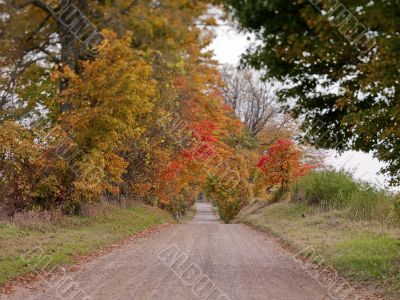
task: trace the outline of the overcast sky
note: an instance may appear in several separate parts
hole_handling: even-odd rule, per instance
[[[382,187],[386,185],[385,177],[378,174],[379,171],[383,164],[368,154],[353,151],[349,151],[340,156],[339,157],[335,151],[329,151],[326,162],[336,168],[342,168],[351,171],[357,178],[375,183]],[[216,59],[222,64],[230,64],[237,65],[240,59],[241,54],[245,51],[250,42],[247,40],[247,36],[236,31],[228,26],[222,26],[218,28],[216,38],[211,46],[214,51]]]

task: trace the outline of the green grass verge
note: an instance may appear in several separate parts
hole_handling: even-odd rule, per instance
[[[11,224],[0,224],[0,285],[15,278],[15,277],[32,272],[31,268],[22,258],[23,255],[36,247],[40,247],[44,252],[50,263],[46,266],[49,269],[57,265],[61,265],[74,263],[77,256],[87,254],[155,225],[173,221],[170,214],[157,208],[141,205],[129,208],[121,208],[113,207],[105,214],[92,217],[81,217],[77,216],[69,217],[64,217],[60,223],[52,225],[44,231],[29,229],[23,229]]]
[[[256,210],[248,208],[242,213],[237,221],[248,224],[262,230],[266,230],[281,238],[297,252],[311,246],[324,258],[326,262],[347,278],[356,281],[367,281],[385,290],[388,294],[400,296],[400,228],[383,224],[375,221],[351,220],[348,216],[348,211],[344,210],[340,211],[336,210],[327,211],[315,208],[306,204],[282,202],[269,205],[262,207],[259,203],[252,205],[260,207]]]

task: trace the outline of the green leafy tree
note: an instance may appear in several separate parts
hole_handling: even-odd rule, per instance
[[[391,175],[393,184],[400,183],[400,160],[398,155],[400,148],[399,111],[400,107],[399,88],[400,59],[399,1],[366,1],[348,0],[336,1],[324,0],[318,1],[290,0],[224,0],[226,6],[240,24],[242,29],[250,30],[259,42],[249,48],[243,58],[242,62],[264,71],[267,78],[273,78],[286,83],[279,96],[282,106],[293,115],[303,120],[304,140],[323,148],[332,148],[342,151],[351,149],[374,153],[377,158],[388,163],[384,171]]]

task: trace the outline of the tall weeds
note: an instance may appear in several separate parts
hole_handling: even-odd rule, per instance
[[[366,183],[357,182],[350,174],[342,171],[334,171],[330,170],[328,171],[312,172],[299,180],[291,186],[290,197],[292,201],[305,203],[324,210],[340,210],[344,211],[347,218],[354,220],[376,221],[385,224],[400,225],[400,203],[397,196],[377,188]]]

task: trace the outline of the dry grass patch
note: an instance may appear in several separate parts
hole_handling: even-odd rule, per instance
[[[84,255],[120,240],[155,225],[173,221],[169,213],[160,209],[143,205],[125,208],[110,206],[101,213],[102,209],[96,208],[98,213],[90,212],[88,216],[62,216],[56,220],[51,220],[43,225],[41,224],[42,218],[34,214],[34,220],[23,220],[22,215],[15,220],[8,222],[3,221],[0,225],[0,285],[18,276],[31,272],[31,268],[22,260],[21,256],[35,247],[40,247],[51,259],[50,268],[56,265],[73,263],[78,255]],[[27,213],[24,217],[29,217],[32,213]]]

